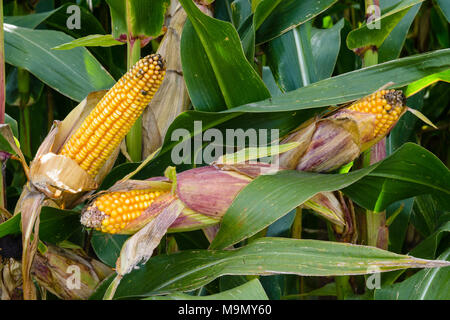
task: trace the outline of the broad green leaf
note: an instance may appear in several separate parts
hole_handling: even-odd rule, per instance
[[[112,24],[112,36],[117,39],[122,35],[126,35],[130,31],[133,36],[157,36],[161,31],[163,25],[165,12],[170,2],[169,0],[154,0],[150,1],[146,0],[135,0],[131,1],[123,0],[107,0],[110,9]],[[127,24],[129,24],[129,30],[128,29]]]
[[[313,56],[310,40],[308,34],[308,29],[310,25],[305,24],[297,28],[295,28],[279,37],[267,43],[267,48],[266,52],[268,65],[270,66],[272,73],[280,88],[285,92],[291,91],[305,86],[317,80],[316,73],[316,67]]]
[[[257,178],[242,190],[238,195],[223,218],[220,230],[211,244],[212,249],[223,249],[244,239],[258,232],[283,216],[319,192],[332,191],[341,189],[357,203],[362,206],[369,209],[384,210],[390,203],[419,194],[428,193],[441,194],[449,199],[450,189],[450,173],[443,163],[428,151],[414,144],[408,143],[386,159],[369,167],[344,174],[323,174],[286,170],[273,175],[264,175]]]
[[[364,25],[350,32],[347,38],[347,45],[349,49],[355,49],[373,45],[379,48],[384,41],[399,22],[408,12],[411,6],[415,5],[424,1],[425,0],[404,0],[399,2],[394,6],[389,8],[388,12],[382,14],[380,18],[376,19],[369,24]]]
[[[215,294],[204,296],[198,296],[190,295],[182,293],[175,293],[164,296],[155,296],[143,299],[146,300],[269,300],[261,284],[258,279],[254,279],[240,286]]]
[[[447,70],[432,74],[416,81],[408,85],[405,94],[407,97],[413,95],[426,87],[430,86],[430,85],[439,81],[450,82],[450,69],[447,69]]]
[[[438,207],[434,199],[429,195],[423,195],[415,198],[413,209],[413,213],[414,213],[412,222],[414,226],[417,230],[422,236],[427,237],[431,235],[436,229],[438,225],[438,213],[439,215]]]
[[[424,240],[411,251],[412,255],[423,258],[434,258],[439,244],[441,240],[444,236],[450,232],[450,221],[448,221],[440,227],[432,234]]]
[[[339,104],[358,99],[375,91],[387,83],[391,81],[395,83],[394,87],[398,88],[432,74],[446,70],[450,68],[450,49],[444,49],[423,54],[402,58],[336,76],[293,91],[271,99],[245,105],[233,109],[233,111],[258,112],[271,112],[301,110],[311,108],[315,108]]]
[[[80,216],[79,212],[65,210],[49,207],[44,207],[41,209],[39,229],[39,236],[41,240],[57,244],[69,238],[73,235],[81,232],[82,227],[79,221]],[[17,214],[10,219],[0,225],[0,237],[11,234],[17,234],[21,233],[21,227],[20,225],[21,215]]]
[[[282,93],[276,82],[270,69],[268,66],[263,66],[262,71],[262,77],[265,84],[269,91],[272,96],[273,97],[281,95]]]
[[[378,49],[378,61],[379,63],[396,59],[399,57],[407,36],[410,27],[420,8],[422,4],[418,3],[409,9],[405,15],[389,34]]]
[[[114,299],[120,299],[170,293],[177,291],[190,291],[202,286],[223,275],[265,275],[283,273],[310,276],[324,276],[358,274],[365,274],[373,272],[375,267],[379,272],[411,268],[436,267],[450,264],[443,261],[430,261],[393,253],[376,248],[349,244],[315,240],[303,240],[280,238],[261,238],[244,247],[238,249],[218,251],[212,250],[205,250],[185,251],[169,255],[161,255],[151,258],[147,263],[131,273],[124,276],[118,287]]]
[[[67,43],[62,44],[51,49],[58,50],[66,50],[78,47],[97,46],[103,47],[107,47],[124,44],[124,43],[116,40],[110,35],[101,35],[97,34],[95,35],[91,35],[81,38],[72,41]]]
[[[82,226],[80,223],[80,213],[76,211],[63,210],[61,209],[50,207],[42,207],[40,215],[39,233],[39,237],[41,240],[56,244],[60,243],[74,235],[81,234],[82,230]]]
[[[20,227],[21,219],[20,214],[16,215],[4,222],[0,224],[0,238],[9,235],[20,234],[21,232]]]
[[[448,289],[448,283],[450,283],[450,268],[446,267],[442,267],[440,268],[422,270],[410,277],[400,283],[385,287],[375,291],[375,299],[378,300],[450,300],[450,292]],[[450,247],[437,259],[450,261]]]
[[[208,59],[205,60],[183,54],[186,45],[193,45],[184,40],[181,45],[183,72],[185,76],[191,72],[190,79],[186,78],[186,84],[190,95],[194,95],[194,92],[200,87],[204,85],[204,81],[211,81],[212,75],[206,78],[201,77],[192,72],[191,66],[195,64],[211,64],[207,68],[209,72],[212,70],[218,86],[220,90],[227,108],[232,108],[239,105],[264,99],[269,98],[270,94],[264,84],[262,80],[247,60],[242,49],[238,35],[233,26],[229,23],[212,18],[202,13],[191,0],[180,0],[191,22],[202,45]],[[223,110],[224,105],[200,105],[193,99],[194,106],[199,110]],[[200,68],[194,66],[194,70]]]
[[[436,0],[441,10],[449,23],[450,23],[450,3],[446,0]]]
[[[433,154],[427,150],[412,143],[406,143],[393,154],[384,160],[372,166],[375,169],[363,179],[342,190],[356,202],[363,207],[377,211],[382,211],[390,204],[398,200],[404,199],[414,196],[425,194],[431,194],[440,200],[439,205],[444,209],[450,208],[450,172],[446,166]]]
[[[399,209],[400,211],[392,223],[389,227],[389,251],[400,253],[402,250],[412,212],[413,202],[414,204],[414,198],[408,198],[394,203],[387,207],[386,211],[387,219]]]
[[[29,71],[42,81],[61,93],[79,102],[91,92],[96,90],[107,89],[114,85],[115,81],[86,49],[82,48],[76,48],[70,51],[60,52],[50,49],[56,46],[73,40],[73,38],[57,31],[41,30],[35,30],[4,24],[5,36],[5,54],[6,62],[15,66],[23,68]]]
[[[339,20],[332,28],[326,29],[319,29],[313,28],[311,39],[311,46],[316,68],[316,72],[317,80],[322,80],[330,77],[333,73],[339,52],[341,43],[341,31],[344,26],[344,19]]]
[[[255,30],[258,30],[261,25],[267,18],[277,7],[283,1],[281,0],[261,0],[254,9],[254,22]]]
[[[208,57],[198,36],[191,22],[187,20],[183,29],[181,41],[181,58],[183,70],[183,74],[186,85],[189,91],[189,96],[194,108],[201,111],[220,111],[226,109],[226,103],[211,65],[208,61]]]
[[[129,237],[129,235],[118,235],[108,234],[97,231],[93,231],[93,234],[91,240],[91,244],[94,251],[98,258],[104,263],[112,267],[115,267],[117,258],[119,257],[121,248],[123,244]]]
[[[31,28],[33,29],[43,22],[53,14],[60,9],[56,9],[50,11],[39,13],[25,15],[13,16],[5,16],[4,19],[4,23],[10,24],[26,28]]]
[[[296,0],[283,0],[267,14],[271,8],[270,1],[265,1],[259,4],[255,13],[256,25],[261,24],[256,33],[256,43],[259,44],[266,42],[279,36],[289,31],[299,25],[315,17],[333,5],[338,0],[326,0],[322,1],[312,0],[304,0],[300,1]],[[266,2],[270,5],[266,6],[264,2]]]

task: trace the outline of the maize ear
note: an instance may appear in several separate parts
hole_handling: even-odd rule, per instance
[[[375,129],[373,133],[376,138],[386,135],[396,123],[403,113],[406,107],[406,99],[402,91],[396,90],[379,90],[366,97],[363,98],[350,105],[347,109],[363,113],[370,113],[376,115]]]
[[[139,117],[158,89],[165,75],[165,61],[158,53],[144,57],[140,60],[108,91],[76,131],[63,146],[60,154],[69,157],[79,164],[90,176],[95,176],[111,154],[115,150],[126,135],[134,123]]]
[[[114,234],[119,232],[125,228],[129,223],[139,217],[146,209],[150,207],[155,200],[168,191],[157,191],[146,189],[136,190],[116,192],[109,193],[99,196],[88,209],[88,214],[82,215],[81,223],[88,227],[95,228],[99,231]]]

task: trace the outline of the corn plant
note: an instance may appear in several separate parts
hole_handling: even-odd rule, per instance
[[[1,1],[0,140],[0,296],[4,299],[265,299],[278,300],[313,299],[449,299],[450,264],[448,247],[450,182],[448,142],[450,58],[449,39],[450,6],[444,0],[344,0],[200,0]]]

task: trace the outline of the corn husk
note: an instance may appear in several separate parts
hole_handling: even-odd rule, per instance
[[[95,177],[89,176],[76,162],[69,158],[58,154],[63,145],[78,128],[107,91],[103,90],[91,93],[62,121],[55,121],[49,133],[42,143],[30,165],[28,176],[29,180],[24,187],[15,209],[15,214],[21,213],[21,220],[23,235],[23,255],[22,259],[23,289],[25,299],[36,299],[34,286],[29,275],[33,258],[36,251],[38,236],[39,213],[42,206],[47,205],[57,206],[63,208],[70,208],[82,201],[91,192],[95,190],[112,167],[120,149],[117,148],[99,171]],[[33,241],[29,241],[33,235]]]
[[[35,280],[44,288],[60,298],[65,300],[84,299],[88,299],[92,294],[99,283],[113,272],[112,269],[100,262],[89,257],[82,252],[65,249],[50,245],[44,254],[39,253],[35,257],[31,272]]]
[[[179,114],[188,109],[190,101],[185,84],[181,65],[180,44],[182,30],[187,17],[185,11],[177,1],[172,0],[167,19],[169,22],[166,33],[161,42],[157,52],[166,58],[167,64],[167,68],[165,78],[152,100],[143,113],[143,158],[146,158],[162,145],[162,140],[166,133],[168,128],[173,121]]]
[[[2,260],[0,263],[0,300],[21,300],[22,296],[22,286],[21,265],[18,261],[12,258]],[[2,259],[0,256],[0,260]]]

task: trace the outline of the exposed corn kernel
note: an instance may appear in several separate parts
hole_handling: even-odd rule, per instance
[[[82,223],[89,227],[98,228],[100,231],[110,233],[117,233],[126,228],[126,225],[141,215],[145,210],[149,208],[158,197],[167,192],[152,191],[148,189],[144,189],[142,190],[137,190],[118,192],[114,192],[99,196],[87,210],[90,214],[83,214],[82,219]]]
[[[406,107],[406,99],[402,91],[394,90],[381,90],[372,94],[357,101],[347,108],[347,109],[361,112],[370,113],[376,115],[376,122],[374,136],[380,136],[385,135],[398,120],[402,114]]]
[[[78,129],[64,145],[60,153],[74,160],[86,171],[91,175],[95,176],[108,158],[121,142],[150,101],[159,87],[161,81],[151,83],[146,76],[150,74],[159,79],[163,79],[165,72],[165,62],[159,54],[154,54],[141,59],[111,88],[87,117]],[[153,66],[153,70],[148,69],[148,65]]]

